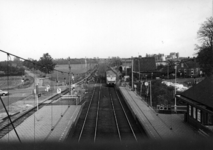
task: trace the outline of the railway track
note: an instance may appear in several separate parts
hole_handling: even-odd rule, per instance
[[[114,112],[114,116],[115,120],[120,141],[125,140],[133,140],[137,141],[137,138],[134,131],[132,126],[130,122],[129,121],[128,117],[122,104],[117,96],[117,94],[114,88],[107,88],[109,89],[109,93],[110,97]]]
[[[120,127],[121,139],[123,141],[129,140],[132,141],[140,141],[145,139],[143,138],[147,138],[147,136],[143,128],[140,124],[132,115],[132,114],[123,98],[116,88],[109,88],[113,101],[115,107],[117,111],[119,127]]]
[[[145,138],[145,133],[141,127],[136,123],[128,108],[117,92],[115,88],[104,87],[101,83],[95,86],[90,98],[85,105],[78,121],[74,132],[68,136],[67,141],[83,142],[87,142],[91,143],[109,141],[115,142],[116,141],[136,141],[140,140]]]

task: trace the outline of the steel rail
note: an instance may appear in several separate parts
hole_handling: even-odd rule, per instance
[[[121,136],[119,127],[117,119],[115,110],[113,102],[112,97],[109,91],[109,95],[111,102],[113,110],[114,117],[115,121],[118,134],[119,138],[120,142],[121,140]]]
[[[87,110],[86,115],[84,119],[83,125],[82,126],[81,131],[79,135],[78,141],[79,143],[84,129],[84,128],[87,118],[90,108],[94,95],[95,91],[95,88],[94,88],[92,96]],[[96,85],[96,84],[95,83],[95,85]]]
[[[98,106],[96,116],[96,124],[95,128],[94,141],[95,142],[97,137],[97,133],[98,123],[99,109],[100,93],[101,91],[101,84],[100,86],[99,95],[98,102]]]
[[[116,91],[116,89],[114,89],[116,94],[116,96],[118,99],[124,113],[127,121],[128,121],[128,124],[136,141],[138,141],[134,131],[130,122],[127,115],[122,103],[121,102],[121,101]]]

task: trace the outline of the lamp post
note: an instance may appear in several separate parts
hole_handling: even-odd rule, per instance
[[[169,61],[167,61],[167,79],[169,79]]]
[[[174,97],[175,95],[174,99],[175,98],[174,110],[176,113],[176,106],[177,108],[176,101],[176,80],[177,68],[177,64],[175,62],[175,87],[174,85],[175,90]]]
[[[132,58],[132,91],[134,89],[133,82],[133,68],[134,58]]]
[[[138,58],[138,64],[139,70],[138,68],[139,74],[139,82],[140,80],[140,58]]]

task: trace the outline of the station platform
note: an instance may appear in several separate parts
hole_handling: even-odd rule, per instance
[[[158,113],[143,100],[145,99],[142,98],[133,91],[127,87],[119,87],[120,92],[121,94],[124,98],[129,108],[133,115],[134,115],[145,130],[149,138],[154,139],[177,139],[177,138],[182,139],[186,139],[196,140],[203,137],[191,126],[185,122],[184,121],[184,114],[160,114]]]
[[[19,136],[22,143],[31,142],[61,142],[65,139],[69,132],[69,131],[76,122],[79,116],[81,109],[82,105],[72,105],[68,106],[68,105],[52,105],[47,106],[44,106],[31,116],[29,117],[23,122],[18,126],[17,125],[16,130]],[[14,130],[12,130],[2,138],[1,137],[0,142],[19,142]]]

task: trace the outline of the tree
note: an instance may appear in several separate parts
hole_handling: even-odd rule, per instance
[[[198,32],[197,32],[199,40],[201,41],[202,45],[202,47],[211,47],[212,49],[213,41],[213,17],[211,17],[207,19],[208,20],[204,22],[201,26]]]
[[[211,75],[213,70],[213,60],[212,62],[213,56],[213,22],[213,18],[211,17],[210,17],[202,24],[198,32],[197,32],[199,40],[201,41],[201,46],[199,46],[197,45],[196,49],[198,49],[197,57],[196,59],[200,66],[207,75]]]
[[[38,65],[38,61],[31,58],[28,58],[28,60],[25,60],[23,63],[24,66],[30,69],[38,69],[39,68]]]
[[[23,66],[23,62],[21,61],[19,57],[14,57],[13,63],[17,64],[16,65],[16,66],[21,67]]]
[[[174,87],[170,87],[162,83],[162,80],[156,80],[152,81],[152,92],[153,106],[161,105],[162,104],[166,106],[167,105],[171,105],[173,103],[172,100],[174,96]]]
[[[53,64],[53,59],[48,53],[44,53],[42,57],[41,56],[39,62],[38,60],[39,65],[39,69],[41,72],[48,73],[48,74],[54,70],[56,64],[54,62]]]
[[[213,70],[213,54],[212,50],[213,51],[211,47],[205,47],[201,49],[200,49],[198,53],[196,54],[198,54],[196,59],[202,69],[205,73],[207,75],[211,75]]]

